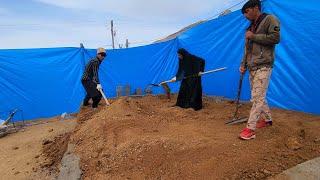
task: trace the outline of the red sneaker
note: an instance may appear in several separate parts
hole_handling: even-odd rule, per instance
[[[248,128],[245,128],[245,130],[244,128],[240,134],[240,139],[248,140],[253,139],[257,136],[255,136],[255,131],[252,130]]]
[[[257,122],[256,127],[257,128],[263,128],[268,126],[272,126],[272,121],[266,121],[263,119],[261,119]]]

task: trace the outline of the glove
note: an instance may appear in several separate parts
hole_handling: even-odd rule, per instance
[[[102,90],[102,88],[101,84],[97,84],[96,89],[98,90]]]
[[[176,77],[174,77],[169,81],[174,82],[176,81]]]
[[[200,71],[198,74],[198,76],[201,76],[203,72]]]

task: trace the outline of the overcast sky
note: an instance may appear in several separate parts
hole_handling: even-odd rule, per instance
[[[185,26],[197,21],[211,18],[224,10],[244,1],[245,0],[120,0],[20,0],[0,0],[0,49],[25,48],[62,47],[79,47],[79,43],[83,43],[85,47],[92,48],[99,46],[110,48],[111,42],[110,21],[114,19],[114,27],[116,31],[116,44],[124,44],[127,38],[132,46],[142,45],[151,43],[156,40],[164,37],[177,31]],[[241,4],[231,9],[233,10],[238,9]]]

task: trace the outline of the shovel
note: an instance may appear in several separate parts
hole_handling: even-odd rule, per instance
[[[18,109],[16,109],[12,111],[7,119],[1,124],[0,123],[0,128],[7,126],[13,118],[13,116],[17,113]]]
[[[248,118],[246,117],[238,117],[238,113],[240,106],[240,97],[241,93],[242,85],[244,74],[245,73],[241,73],[240,77],[238,90],[236,102],[236,108],[232,119],[226,122],[225,123],[225,124],[230,125],[234,124],[238,124],[242,123],[247,122]]]
[[[107,98],[102,89],[99,88],[98,90],[102,95],[105,101],[107,106],[111,105],[110,104]]]
[[[167,80],[165,81],[164,81],[158,84],[152,84],[150,85],[160,87],[161,85],[164,89],[169,100],[170,98],[170,89],[167,83],[174,82],[176,82],[171,80]],[[228,69],[226,67],[222,67],[224,68],[220,68],[211,70],[205,72],[201,72],[198,74],[196,74],[184,77],[183,79],[187,79],[192,77],[196,77],[211,73],[217,72],[220,71]]]
[[[150,84],[153,86],[157,86],[158,87],[162,86],[166,93],[168,99],[171,99],[171,95],[170,97],[171,91],[167,83],[172,82],[171,80],[166,80],[168,81],[164,81],[158,84]]]

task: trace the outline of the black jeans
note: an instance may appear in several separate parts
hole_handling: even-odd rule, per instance
[[[91,98],[93,102],[92,104],[92,108],[96,108],[97,107],[99,103],[102,98],[102,94],[96,89],[97,84],[95,82],[91,81],[82,81],[82,83],[86,91],[86,95],[83,102],[83,105],[89,105],[89,101]]]

